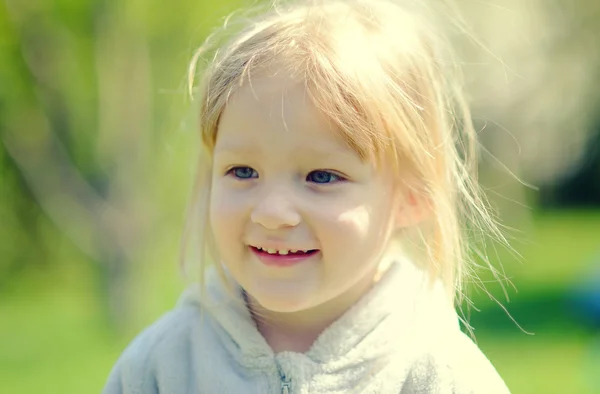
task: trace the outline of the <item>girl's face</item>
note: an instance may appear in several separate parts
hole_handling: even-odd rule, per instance
[[[307,95],[303,83],[280,76],[263,76],[245,84],[231,99],[221,118],[214,154],[210,218],[213,233],[222,263],[249,295],[265,309],[275,312],[295,312],[305,310],[346,297],[356,289],[366,289],[373,280],[389,238],[392,222],[401,208],[394,197],[394,184],[391,174],[375,169],[372,164],[363,161],[341,140],[334,127],[313,105]]]

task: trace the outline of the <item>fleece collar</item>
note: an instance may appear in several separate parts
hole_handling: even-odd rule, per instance
[[[430,282],[427,274],[407,260],[397,260],[388,270],[378,283],[356,304],[321,333],[310,349],[301,357],[311,364],[324,365],[337,369],[350,368],[365,361],[376,360],[403,350],[420,348],[414,341],[424,340],[445,327],[458,328],[457,317],[440,281]],[[233,295],[213,267],[207,272],[205,293],[196,284],[183,293],[180,303],[201,305],[203,310],[209,313],[216,323],[221,327],[217,329],[223,343],[234,359],[247,369],[270,370],[276,356],[256,327],[239,288]]]

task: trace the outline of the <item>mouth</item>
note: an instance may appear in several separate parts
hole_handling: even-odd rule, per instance
[[[279,249],[265,248],[254,246],[249,246],[250,251],[257,256],[262,263],[268,266],[283,267],[288,267],[308,260],[320,252],[318,249]]]

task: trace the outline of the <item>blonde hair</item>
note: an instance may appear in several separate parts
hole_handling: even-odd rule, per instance
[[[191,90],[199,60],[214,50],[213,57],[204,68],[199,93],[201,101],[200,126],[203,148],[183,249],[187,249],[193,226],[198,225],[199,248],[201,264],[207,262],[206,251],[213,249],[208,219],[211,173],[210,165],[221,116],[231,95],[254,74],[274,63],[304,80],[307,92],[319,109],[335,123],[344,139],[363,160],[392,159],[393,168],[399,179],[406,173],[419,182],[408,186],[428,200],[432,213],[430,233],[423,235],[428,268],[434,276],[440,277],[451,295],[460,303],[465,278],[476,279],[476,264],[470,249],[477,234],[488,235],[505,242],[477,185],[476,168],[476,135],[462,91],[460,71],[441,32],[436,28],[441,22],[419,5],[426,2],[405,1],[401,4],[384,0],[315,0],[272,6],[269,11],[242,22],[242,28],[231,27],[229,21],[197,51],[189,70]],[[484,257],[493,273],[497,273]]]

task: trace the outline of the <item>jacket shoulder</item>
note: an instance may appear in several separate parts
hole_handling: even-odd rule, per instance
[[[157,394],[161,392],[157,374],[164,369],[160,366],[170,365],[177,366],[186,360],[180,356],[187,353],[184,349],[189,348],[190,330],[200,313],[199,309],[188,306],[182,306],[168,312],[143,331],[129,344],[112,369],[102,394]]]
[[[474,342],[462,332],[457,333],[447,337],[421,354],[412,365],[405,384],[400,394],[428,394],[432,393],[441,394],[510,394],[506,385],[492,364]]]

